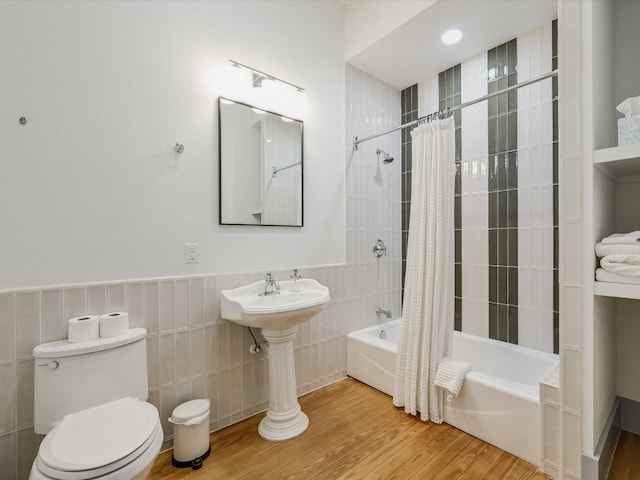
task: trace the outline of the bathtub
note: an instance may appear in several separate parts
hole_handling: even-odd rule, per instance
[[[452,357],[471,363],[472,369],[467,375],[460,395],[445,403],[444,420],[449,424],[540,467],[541,463],[541,420],[539,396],[539,383],[558,363],[558,356],[537,351],[515,345],[458,332],[454,332]],[[397,346],[400,334],[400,319],[348,334],[348,375],[389,395],[393,395]],[[382,330],[386,339],[379,338]]]

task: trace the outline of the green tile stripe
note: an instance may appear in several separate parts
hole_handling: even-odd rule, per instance
[[[402,219],[401,223],[402,233],[402,297],[404,297],[404,287],[406,268],[407,251],[410,211],[411,191],[412,144],[410,132],[412,128],[403,128],[401,134],[401,151],[402,155],[401,178],[401,201]],[[418,85],[415,84],[401,91],[401,125],[418,119]]]
[[[489,161],[488,176],[489,279],[489,337],[518,344],[518,233],[517,134],[517,91],[494,96],[488,100],[488,157]],[[487,51],[488,80],[488,93],[496,92],[517,83],[517,38]]]
[[[454,279],[455,284],[454,297],[454,328],[458,331],[462,331],[462,276],[461,253],[462,249],[461,198],[461,110],[456,110],[453,114],[455,122],[455,163],[456,167],[454,209],[454,235],[455,239],[454,250],[454,260],[455,268]],[[439,93],[439,110],[441,111],[461,104],[461,63],[439,73],[438,81]]]

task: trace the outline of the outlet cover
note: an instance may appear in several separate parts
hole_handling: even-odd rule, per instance
[[[185,251],[185,264],[195,263],[199,263],[199,243],[184,243]]]

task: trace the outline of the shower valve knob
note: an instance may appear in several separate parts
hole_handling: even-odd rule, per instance
[[[375,243],[372,250],[376,257],[380,257],[384,255],[386,256],[387,247],[385,246],[384,242],[380,239],[378,239]]]

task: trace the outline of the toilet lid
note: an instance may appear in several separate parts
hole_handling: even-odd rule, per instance
[[[39,453],[40,462],[50,468],[58,471],[77,472],[99,469],[113,463],[113,470],[133,460],[119,462],[131,455],[151,441],[159,426],[159,417],[156,408],[149,403],[130,398],[126,398],[68,415],[45,437],[40,446]]]

